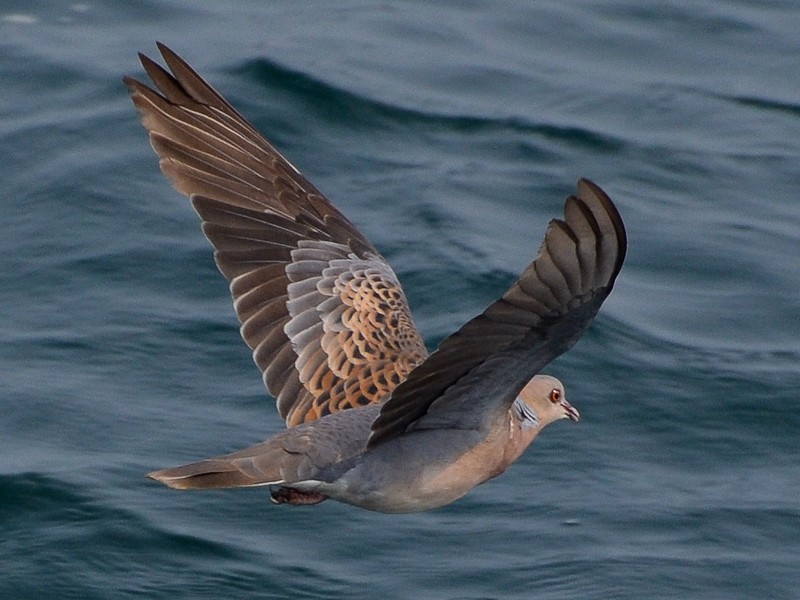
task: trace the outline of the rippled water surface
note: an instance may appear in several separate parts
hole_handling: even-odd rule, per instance
[[[66,3],[50,1],[0,3],[0,135],[2,220],[0,286],[0,565],[0,598],[495,598],[499,599],[800,598],[800,196],[800,12],[795,2],[600,2],[390,3],[122,1]],[[417,515],[383,516],[328,502],[312,508],[271,507],[264,489],[180,494],[143,479],[146,471],[254,444],[282,426],[238,331],[227,290],[188,202],[164,181],[120,78],[142,74],[135,52],[154,54],[159,39],[186,57],[360,226],[396,267],[428,344],[433,346],[500,294],[535,254],[543,231],[581,175],[595,179],[616,200],[627,223],[631,249],[616,288],[583,341],[548,369],[563,379],[584,420],[551,426],[509,472],[445,509]]]

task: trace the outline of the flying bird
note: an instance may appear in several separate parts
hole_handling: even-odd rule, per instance
[[[374,511],[400,513],[429,510],[449,504],[509,467],[548,424],[560,419],[579,420],[579,413],[568,401],[561,381],[539,372],[580,338],[609,294],[622,265],[627,247],[625,227],[615,205],[601,188],[584,178],[578,181],[577,194],[566,198],[563,218],[550,221],[537,257],[502,296],[428,353],[395,272],[377,249],[336,207],[179,56],[162,44],[157,44],[169,71],[141,53],[139,58],[154,87],[124,77],[164,173],[178,190],[188,196],[215,251],[216,264],[229,283],[242,334],[288,428],[263,442],[237,452],[151,473],[149,477],[175,489],[202,489],[269,486],[273,502],[301,505],[332,499]]]

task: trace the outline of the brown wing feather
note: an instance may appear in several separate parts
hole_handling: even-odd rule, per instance
[[[573,345],[584,332],[610,292],[624,260],[627,244],[624,225],[613,203],[599,187],[585,179],[578,183],[579,197],[569,196],[565,206],[565,219],[551,221],[539,254],[518,280],[501,298],[451,336],[392,393],[373,425],[369,445],[373,446],[411,429],[449,427],[466,429],[483,427],[492,420],[499,410],[505,411],[526,383],[548,363]]]
[[[334,412],[383,400],[428,353],[413,322],[404,293],[393,271],[369,241],[322,194],[182,59],[160,43],[159,48],[171,73],[144,55],[139,57],[156,90],[130,78],[125,79],[164,172],[179,191],[191,197],[193,206],[203,220],[203,231],[214,246],[216,263],[229,282],[244,341],[253,349],[254,360],[263,373],[266,387],[276,397],[278,411],[290,426]]]

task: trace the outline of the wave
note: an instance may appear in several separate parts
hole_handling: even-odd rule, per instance
[[[247,61],[230,72],[258,81],[260,85],[292,95],[301,103],[325,115],[334,115],[338,119],[357,122],[401,125],[430,132],[442,131],[468,133],[497,133],[510,132],[541,136],[546,138],[581,143],[587,147],[601,151],[611,151],[620,148],[624,143],[622,139],[582,127],[552,123],[534,122],[518,117],[494,117],[482,115],[448,114],[444,112],[425,111],[396,104],[391,104],[336,85],[264,58]]]

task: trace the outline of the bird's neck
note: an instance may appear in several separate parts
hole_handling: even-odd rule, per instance
[[[506,419],[507,440],[505,445],[504,460],[507,466],[517,460],[525,450],[533,441],[541,429],[542,425],[536,413],[521,400],[517,398],[508,412]]]

